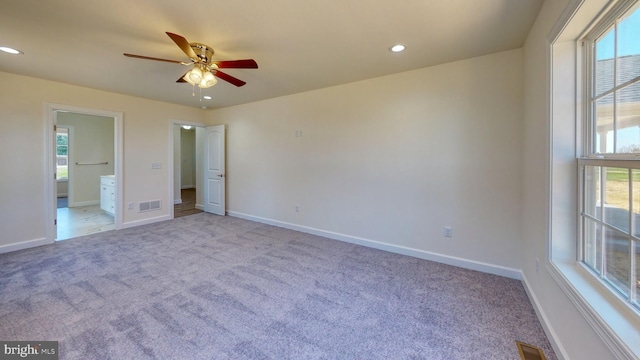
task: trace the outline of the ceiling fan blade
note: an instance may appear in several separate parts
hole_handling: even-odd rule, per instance
[[[191,47],[189,42],[183,37],[174,33],[166,32],[166,33],[180,48],[189,58],[194,59],[198,59],[198,57]]]
[[[216,71],[214,75],[219,78],[239,87],[244,85],[247,83],[246,82],[227,74],[220,71]]]
[[[129,57],[142,59],[160,61],[174,63],[182,64],[183,62],[181,61],[165,59],[152,57],[139,55],[125,53],[122,55]]]
[[[219,61],[212,62],[215,64],[220,68],[239,68],[254,69],[258,68],[258,66],[254,59],[244,59],[242,60]]]

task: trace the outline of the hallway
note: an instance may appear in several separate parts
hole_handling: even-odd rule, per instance
[[[195,207],[196,203],[196,188],[191,188],[189,189],[181,189],[181,195],[182,203],[174,205],[174,218],[191,215],[203,212]]]

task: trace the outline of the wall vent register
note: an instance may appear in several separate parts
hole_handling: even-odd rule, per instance
[[[144,212],[157,210],[161,209],[161,201],[159,200],[155,200],[151,201],[143,202],[139,203],[139,212]]]

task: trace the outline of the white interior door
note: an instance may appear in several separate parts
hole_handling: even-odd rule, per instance
[[[206,135],[204,160],[205,166],[204,177],[204,211],[220,215],[225,215],[225,134],[225,125],[219,125],[206,127]]]

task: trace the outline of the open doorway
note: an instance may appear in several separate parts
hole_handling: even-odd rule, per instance
[[[53,132],[46,137],[53,140],[47,158],[50,179],[54,179],[53,184],[47,187],[48,198],[52,200],[47,214],[51,225],[47,226],[47,239],[52,242],[119,228],[122,224],[121,203],[122,184],[118,184],[121,180],[121,155],[122,113],[80,108],[62,105],[47,104],[47,119]]]
[[[172,122],[173,170],[173,185],[172,192],[174,201],[173,216],[175,218],[199,213],[203,211],[202,200],[202,145],[204,133],[203,126],[191,124],[184,124],[177,121]]]
[[[58,110],[56,118],[56,151],[57,195],[57,229],[56,240],[63,240],[115,229],[115,213],[114,164],[115,160],[114,143],[114,117],[92,115]]]

